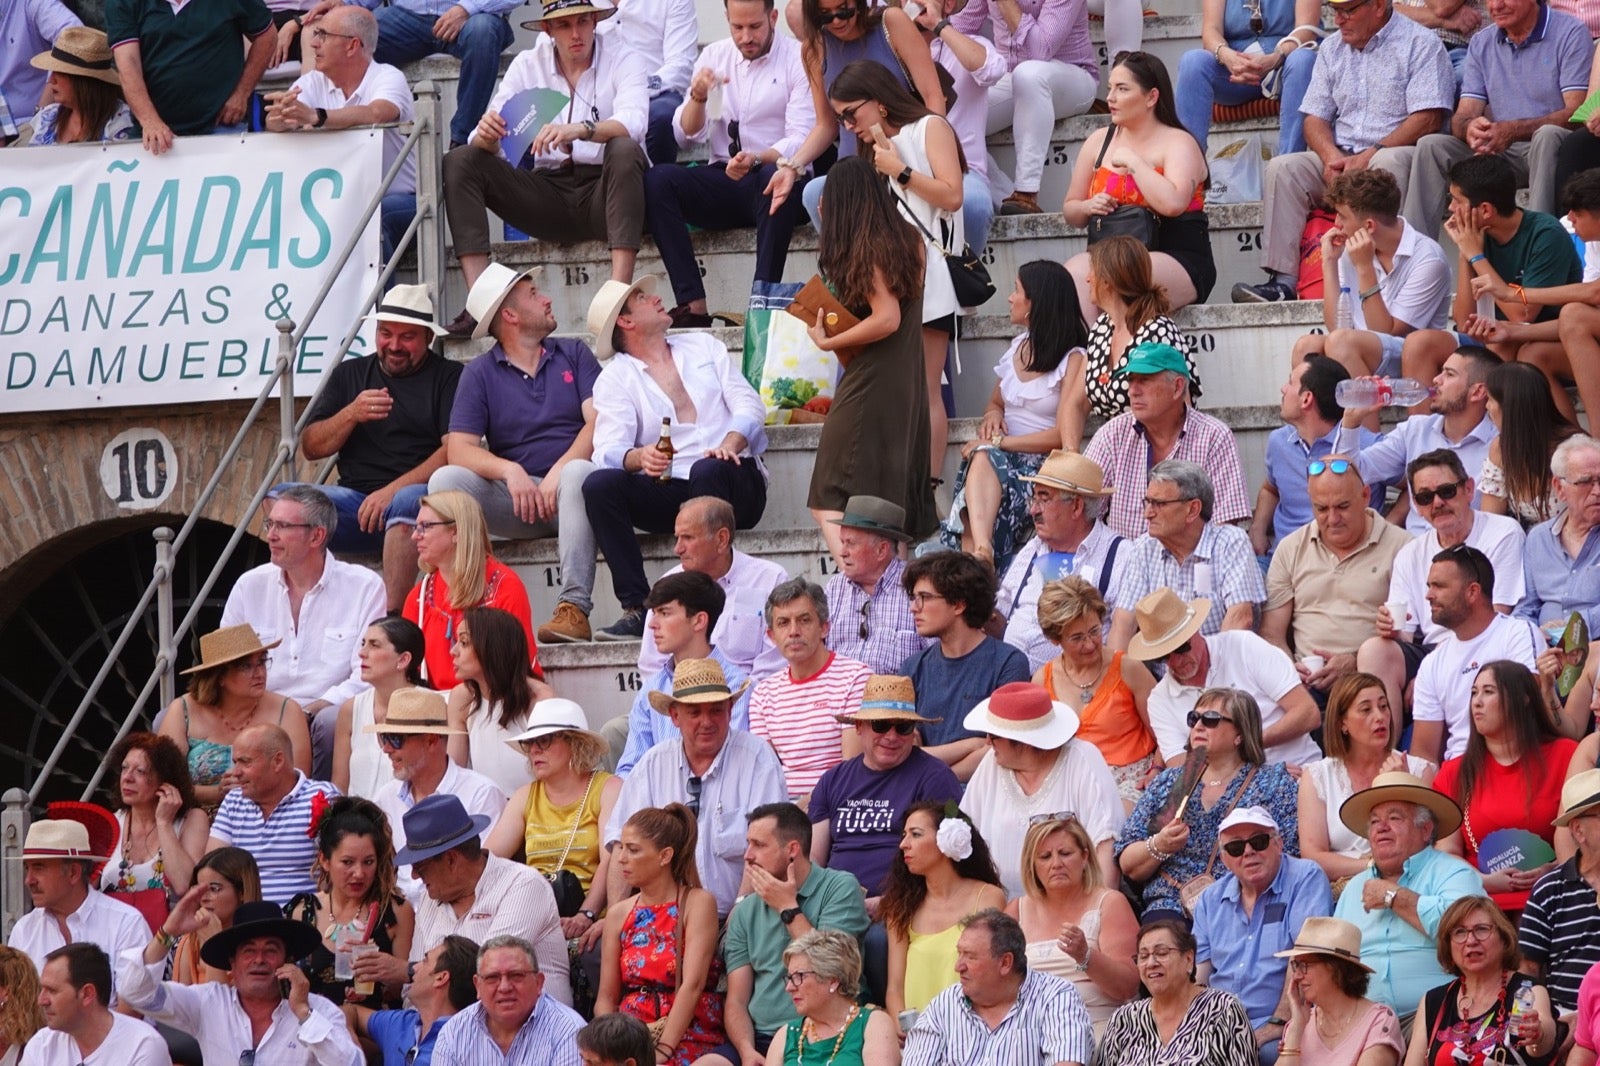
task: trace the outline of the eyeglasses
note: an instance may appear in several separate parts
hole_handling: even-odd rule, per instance
[[[875,734],[882,735],[886,734],[892,730],[899,736],[908,736],[914,733],[916,729],[916,723],[909,721],[894,721],[878,720],[870,723],[872,730]]]
[[[858,638],[864,641],[870,638],[870,621],[871,599],[864,601],[860,609],[861,619],[858,631]]]
[[[803,982],[806,977],[815,975],[815,971],[800,970],[786,972],[784,976],[785,988],[796,988]]]
[[[1202,724],[1209,729],[1214,729],[1223,723],[1233,724],[1234,720],[1215,711],[1195,711],[1191,710],[1188,714],[1186,719],[1188,727],[1192,729],[1198,724]]]
[[[698,815],[700,811],[700,801],[703,783],[702,778],[698,776],[690,776],[686,782],[689,795],[689,801],[686,805],[692,813]]]
[[[1490,925],[1483,924],[1471,926],[1459,926],[1451,931],[1451,940],[1456,943],[1464,943],[1470,939],[1482,943],[1488,941],[1495,932],[1495,928]]]
[[[384,732],[378,734],[379,744],[388,749],[399,750],[405,743],[408,735],[400,733]]]
[[[929,601],[944,601],[945,597],[936,593],[924,592],[918,592],[909,597],[911,603],[914,607],[919,608],[924,607]]]
[[[1372,0],[1356,0],[1356,2],[1343,5],[1330,4],[1333,15],[1336,20],[1342,16],[1347,17],[1368,4]]]
[[[1231,857],[1238,858],[1242,857],[1247,847],[1257,853],[1263,853],[1271,846],[1272,836],[1269,832],[1262,832],[1241,840],[1230,841],[1221,845],[1223,851]]]
[[[513,971],[494,972],[476,975],[476,980],[490,987],[495,987],[504,982],[509,982],[513,984],[521,984],[533,977],[537,971],[529,970],[511,970]]]
[[[229,669],[244,673],[249,673],[258,670],[268,670],[270,663],[270,655],[262,655],[236,661],[228,665]]]
[[[1153,961],[1162,962],[1179,950],[1172,946],[1163,945],[1147,950],[1140,950],[1135,957],[1135,962],[1141,965]]]
[[[842,109],[837,114],[837,119],[845,126],[854,128],[856,120],[856,114],[862,106],[866,106],[864,101],[853,106]],[[829,16],[824,15],[824,22],[832,21]],[[853,7],[850,11],[850,17],[855,13]]]
[[[1340,476],[1351,470],[1353,465],[1350,460],[1341,458],[1326,460],[1320,459],[1312,460],[1307,466],[1307,472],[1309,476],[1316,476],[1328,471]]]
[[[1170,499],[1159,499],[1146,496],[1143,499],[1143,504],[1146,509],[1163,507],[1167,505],[1178,504],[1189,502],[1188,498],[1181,497]]]
[[[1054,822],[1077,821],[1076,811],[1058,811],[1056,812],[1036,814],[1030,817],[1027,822],[1029,827]]]
[[[1413,490],[1412,495],[1414,502],[1419,506],[1425,507],[1431,505],[1436,497],[1447,501],[1455,498],[1464,484],[1463,480],[1442,485],[1435,489]]]
[[[518,741],[519,745],[525,753],[531,750],[544,751],[548,750],[558,737],[560,733],[552,733],[535,738]]]
[[[414,528],[416,532],[425,535],[433,529],[442,526],[448,526],[456,524],[454,520],[424,521],[419,519],[415,523]]]
[[[843,22],[854,18],[858,10],[855,5],[839,7],[832,12],[824,11],[819,11],[819,21],[824,27],[836,21]]]
[[[355,35],[327,31],[320,27],[312,29],[309,34],[311,42],[314,44],[321,43],[326,37],[335,37],[347,39],[355,39]]]
[[[280,521],[269,518],[262,521],[262,529],[264,533],[269,534],[281,530],[285,531],[295,529],[310,529],[315,527],[310,523],[296,523]]]
[[[1568,485],[1582,489],[1586,492],[1592,492],[1595,486],[1600,484],[1600,475],[1584,475],[1577,477],[1560,479]]]

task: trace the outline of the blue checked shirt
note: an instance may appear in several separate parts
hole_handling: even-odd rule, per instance
[[[867,663],[877,674],[896,675],[906,660],[932,643],[917,634],[909,598],[903,587],[904,561],[894,557],[872,591],[864,589],[842,574],[834,574],[827,583],[826,590],[831,626],[828,646],[840,655]],[[861,636],[864,625],[867,635]]]
[[[1156,589],[1169,588],[1186,602],[1202,596],[1212,601],[1211,610],[1199,632],[1207,636],[1220,632],[1226,611],[1237,603],[1264,604],[1266,594],[1263,578],[1246,533],[1234,526],[1218,525],[1214,521],[1206,525],[1193,552],[1180,562],[1159,540],[1147,534],[1138,538],[1133,545],[1115,606],[1133,613],[1138,602]]]
[[[958,983],[937,994],[907,1037],[902,1066],[1053,1066],[1060,1063],[1088,1064],[1094,1055],[1093,1036],[1088,1012],[1072,982],[1031,969],[1021,983],[1016,1002],[993,1031],[977,1014]]]

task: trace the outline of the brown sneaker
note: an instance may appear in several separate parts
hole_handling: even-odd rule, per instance
[[[591,641],[592,637],[588,616],[575,605],[563,600],[558,605],[549,623],[539,628],[536,634],[537,642],[546,644],[563,643],[581,643]]]
[[[1036,192],[1026,192],[1017,190],[1003,200],[1001,204],[1000,214],[1007,216],[1044,213],[1042,209],[1038,203]]]
[[[477,321],[467,310],[462,310],[458,315],[446,328],[447,334],[455,338],[469,338],[477,325]]]

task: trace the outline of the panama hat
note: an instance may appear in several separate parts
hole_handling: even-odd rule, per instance
[[[63,30],[56,38],[51,49],[33,56],[30,61],[32,66],[42,70],[95,79],[120,87],[120,77],[116,69],[106,32],[78,25]]]
[[[847,498],[842,517],[826,520],[831,524],[868,531],[890,539],[909,543],[913,538],[904,531],[905,515],[904,507],[882,498],[869,495],[857,495]]]
[[[627,302],[636,291],[654,295],[659,280],[653,275],[644,275],[631,284],[614,280],[604,282],[592,300],[588,311],[587,322],[590,332],[595,336],[595,353],[598,360],[606,361],[616,353],[611,341],[617,320]]]
[[[489,263],[469,291],[466,303],[466,310],[477,322],[471,334],[471,339],[480,339],[487,335],[497,313],[510,291],[520,280],[527,278],[537,285],[543,267],[536,266],[520,272],[498,263]]]
[[[387,322],[405,325],[419,325],[430,329],[435,337],[448,335],[448,330],[436,325],[432,300],[427,286],[420,284],[395,285],[383,297],[376,310],[362,318],[367,322]]]
[[[616,13],[616,7],[607,0],[542,0],[542,11],[538,17],[521,23],[523,29],[541,29],[544,21],[556,18],[567,17],[590,13],[597,15],[596,21],[603,21]]]
[[[1306,919],[1290,948],[1274,953],[1275,957],[1292,958],[1310,955],[1323,955],[1343,960],[1371,973],[1374,969],[1361,961],[1361,931],[1357,925],[1337,918],[1312,916]]]
[[[1129,642],[1126,654],[1137,660],[1148,661],[1162,658],[1184,643],[1201,629],[1210,613],[1212,602],[1203,597],[1185,603],[1172,589],[1162,588],[1147,595],[1136,604],[1135,613],[1138,631]]]
[[[1022,477],[1021,480],[1054,488],[1080,496],[1097,497],[1108,497],[1114,494],[1114,488],[1105,483],[1104,472],[1098,464],[1080,453],[1058,449],[1049,454],[1035,475]]]
[[[1600,807],[1600,768],[1583,771],[1566,780],[1561,792],[1560,812],[1552,824],[1556,826],[1566,826],[1575,818],[1593,812]]]
[[[199,673],[279,646],[281,640],[263,645],[253,628],[246,623],[217,630],[202,636],[200,643],[201,662],[179,673],[185,675]]]
[[[673,677],[672,692],[652,691],[647,695],[650,705],[661,714],[668,714],[671,703],[699,704],[739,698],[749,684],[748,679],[736,689],[730,689],[721,666],[712,659],[683,659],[676,664]]]
[[[1377,775],[1370,787],[1354,794],[1341,805],[1339,815],[1344,825],[1359,837],[1367,838],[1370,813],[1375,806],[1389,802],[1403,802],[1423,806],[1433,814],[1436,822],[1436,837],[1442,838],[1455,832],[1461,826],[1462,814],[1460,807],[1448,797],[1430,787],[1412,774],[1402,771],[1392,771]]]
[[[30,824],[21,855],[22,859],[54,859],[101,863],[108,861],[109,854],[97,854],[97,850],[109,852],[109,848],[96,848],[91,845],[89,828],[83,821],[69,817],[43,819]]]
[[[508,746],[521,753],[523,743],[559,733],[570,732],[585,734],[604,743],[604,738],[589,728],[586,712],[576,701],[563,698],[552,698],[537,701],[530,710],[524,731],[506,740]]]
[[[941,722],[942,718],[923,717],[916,709],[914,684],[910,678],[896,675],[872,675],[867,679],[859,710],[835,716],[839,722],[849,724],[882,720],[911,721],[930,723]]]
[[[287,918],[277,904],[266,901],[254,901],[240,904],[235,913],[233,925],[212,935],[200,948],[200,956],[207,965],[219,970],[231,970],[235,952],[244,942],[261,937],[280,938],[284,943],[289,960],[301,959],[313,952],[322,940],[317,929],[307,923]]]
[[[447,704],[443,694],[429,689],[406,687],[396,691],[389,697],[385,720],[364,725],[363,732],[369,734],[394,733],[399,734],[465,735],[466,730],[450,726],[448,721]]]
[[[397,866],[413,865],[448,851],[480,835],[493,819],[486,815],[469,815],[457,795],[446,793],[436,793],[417,803],[401,817],[407,844],[396,853],[394,861]]]
[[[1068,704],[1052,700],[1048,692],[1039,685],[1019,681],[1000,686],[992,695],[975,706],[964,718],[962,727],[971,732],[997,736],[1042,750],[1053,750],[1064,746],[1078,731],[1081,719]]]

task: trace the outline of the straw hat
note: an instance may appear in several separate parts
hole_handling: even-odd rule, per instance
[[[604,282],[592,300],[588,311],[587,322],[590,332],[595,336],[595,355],[601,361],[609,360],[616,352],[612,345],[612,337],[617,320],[627,302],[636,291],[654,295],[659,280],[653,275],[644,275],[631,284],[614,280]]]
[[[448,330],[437,325],[430,293],[427,285],[417,284],[413,285],[396,285],[387,292],[374,312],[364,316],[363,321],[372,322],[389,322],[403,325],[424,326],[431,330],[435,337],[448,335]]]
[[[835,716],[838,721],[845,724],[883,720],[912,721],[927,723],[939,722],[944,719],[924,717],[916,710],[914,685],[910,678],[896,675],[871,675],[867,680],[859,709],[855,712]]]
[[[506,741],[507,745],[521,754],[521,743],[562,732],[583,733],[604,743],[604,738],[589,728],[586,711],[573,700],[561,698],[551,698],[536,702],[529,713],[525,729]]]
[[[1139,631],[1130,640],[1126,653],[1135,660],[1147,661],[1161,658],[1180,646],[1201,629],[1212,608],[1212,600],[1200,597],[1185,604],[1172,589],[1162,588],[1147,595],[1136,604],[1135,617]]]
[[[261,937],[280,938],[284,943],[289,960],[301,959],[316,949],[321,939],[316,928],[304,922],[287,918],[277,904],[266,901],[253,901],[240,904],[235,913],[233,925],[210,936],[198,950],[203,962],[217,970],[231,970],[235,953],[240,946],[249,940]]]
[[[25,840],[21,858],[43,860],[54,859],[101,863],[108,861],[109,855],[95,853],[109,848],[96,849],[91,845],[89,829],[82,821],[66,818],[52,818],[36,821],[30,825]]]
[[[652,691],[647,695],[650,705],[661,714],[668,714],[671,703],[699,704],[716,702],[738,698],[749,685],[748,679],[736,689],[730,689],[721,666],[712,659],[685,659],[677,662],[674,671],[672,692]]]
[[[1428,786],[1412,774],[1402,771],[1393,771],[1377,775],[1371,787],[1354,794],[1341,805],[1339,815],[1344,825],[1361,838],[1367,838],[1370,813],[1375,806],[1389,802],[1403,802],[1423,806],[1433,814],[1436,822],[1436,837],[1442,838],[1456,831],[1462,823],[1462,810],[1450,798]]]
[[[514,286],[525,277],[536,285],[543,268],[538,266],[519,272],[498,263],[489,263],[470,290],[466,302],[466,311],[478,322],[471,334],[471,339],[480,339],[487,335],[495,317],[504,300]]]
[[[1561,792],[1560,812],[1552,824],[1556,826],[1567,826],[1574,818],[1593,812],[1600,807],[1600,768],[1583,771],[1566,780]]]
[[[217,630],[203,636],[200,642],[201,662],[179,673],[185,675],[199,673],[279,646],[281,640],[264,645],[252,627],[246,623]]]
[[[1347,921],[1331,917],[1307,917],[1291,948],[1274,953],[1275,957],[1290,958],[1311,955],[1325,955],[1351,963],[1370,973],[1374,969],[1361,961],[1361,932],[1359,927]]]
[[[1052,700],[1045,689],[1030,682],[1013,682],[1002,686],[965,716],[963,726],[967,731],[1001,737],[1042,750],[1053,750],[1064,746],[1078,732],[1080,720],[1076,712],[1066,704]]]
[[[120,87],[120,79],[106,35],[103,31],[75,25],[60,32],[50,50],[33,56],[30,65],[42,70],[90,78]]]
[[[541,29],[545,20],[591,13],[597,15],[596,22],[603,21],[616,13],[616,7],[607,0],[542,0],[542,12],[538,17],[521,23],[523,29]]]
[[[368,734],[390,733],[407,734],[463,735],[468,731],[449,725],[445,695],[435,691],[416,687],[406,687],[396,691],[389,697],[385,721],[367,724],[362,731]]]
[[[894,540],[909,543],[913,538],[904,531],[905,515],[904,507],[882,498],[869,495],[856,495],[848,498],[841,518],[826,520],[831,524],[864,530]]]
[[[1092,497],[1108,497],[1114,494],[1114,489],[1105,483],[1104,472],[1097,463],[1078,452],[1056,449],[1049,454],[1035,475],[1021,477],[1023,481],[1040,484],[1081,496]]]

